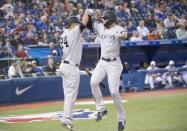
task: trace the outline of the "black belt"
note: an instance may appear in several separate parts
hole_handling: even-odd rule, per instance
[[[70,62],[65,60],[63,60],[63,63],[72,65]],[[72,64],[75,66],[79,67],[78,66],[78,64],[74,64],[76,65]]]
[[[106,58],[102,57],[102,60],[109,62],[111,61],[115,61],[117,59],[115,58]]]

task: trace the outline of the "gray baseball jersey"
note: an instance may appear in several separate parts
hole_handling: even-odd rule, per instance
[[[60,40],[60,44],[63,54],[63,55],[62,59],[68,61],[73,62],[71,63],[77,64],[79,65],[81,60],[82,52],[82,37],[80,27],[80,25],[77,25],[76,27],[71,30],[67,29],[65,29],[61,36]]]
[[[120,43],[121,45],[120,40],[122,39],[119,39],[119,35],[123,32],[125,32],[124,28],[118,25],[116,25],[109,29],[105,28],[103,24],[101,23],[94,23],[94,29],[98,34],[99,39],[100,37],[101,43],[101,56],[107,58],[114,58],[119,56],[120,50]]]

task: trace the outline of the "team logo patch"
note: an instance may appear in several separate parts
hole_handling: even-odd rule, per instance
[[[63,117],[63,112],[59,111],[60,112],[52,112],[36,114],[19,115],[15,116],[10,116],[0,117],[0,122],[7,123],[12,123],[29,122],[43,121],[50,120],[58,120]],[[74,120],[83,120],[96,118],[95,117],[96,112],[95,111],[91,111],[88,109],[82,109],[78,110],[75,110],[73,113]]]

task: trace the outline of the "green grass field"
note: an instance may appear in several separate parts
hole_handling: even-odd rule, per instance
[[[179,94],[174,94],[170,95],[166,94],[165,95],[148,97],[134,98],[129,99],[127,103],[123,104],[126,110],[127,116],[127,126],[125,131],[187,131],[187,93],[183,93]],[[74,125],[77,131],[117,131],[116,113],[112,104],[107,106],[107,110],[108,108],[109,113],[106,118],[101,121],[102,122],[97,123],[93,120],[82,120],[74,121]],[[14,124],[10,124],[0,123],[0,131],[67,131],[60,126],[58,121],[44,121],[42,122],[24,123]],[[13,110],[5,111],[0,112],[1,116],[7,115],[24,114],[43,112],[60,111],[62,108],[62,106],[53,106],[49,105],[44,107],[28,109]],[[76,106],[75,108],[79,109],[88,108],[94,111],[95,107],[93,106]]]

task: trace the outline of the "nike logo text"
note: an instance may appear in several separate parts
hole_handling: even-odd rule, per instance
[[[27,86],[27,87],[23,89],[19,89],[19,86],[17,86],[16,90],[16,94],[17,96],[21,95],[25,92],[29,90],[29,89],[33,87],[33,85],[29,85],[31,86]]]

